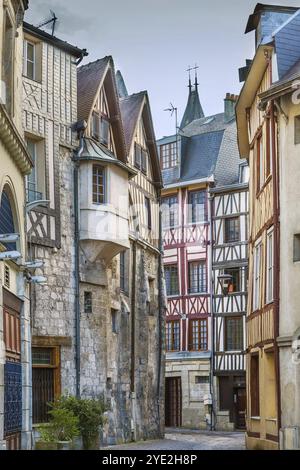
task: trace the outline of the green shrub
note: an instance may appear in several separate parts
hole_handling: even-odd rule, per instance
[[[77,416],[70,410],[62,408],[59,408],[54,405],[52,410],[49,412],[50,418],[50,422],[40,427],[39,429],[41,436],[41,440],[47,442],[71,441],[80,434],[79,425],[79,420]]]

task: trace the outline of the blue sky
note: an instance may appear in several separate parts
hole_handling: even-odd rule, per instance
[[[186,70],[188,66],[196,63],[199,67],[199,89],[201,102],[206,116],[223,111],[223,100],[227,92],[238,94],[241,87],[238,78],[238,68],[244,65],[246,58],[252,58],[254,53],[254,34],[243,35],[248,17],[252,13],[257,1],[247,0],[140,0],[73,0],[68,2],[60,0],[30,0],[30,8],[26,16],[26,20],[36,25],[48,15],[51,8],[61,20],[56,35],[80,47],[88,49],[90,54],[85,63],[107,55],[113,55],[116,67],[123,73],[129,93],[133,93],[148,89],[157,138],[175,132],[175,122],[165,110],[171,102],[178,108],[179,120],[182,116],[186,104],[188,77]],[[292,0],[279,2],[266,0],[262,3],[300,6],[300,0]]]

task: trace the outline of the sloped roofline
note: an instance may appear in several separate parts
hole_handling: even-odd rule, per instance
[[[289,13],[296,12],[299,8],[300,7],[296,7],[277,5],[273,5],[258,3],[255,8],[253,14],[250,15],[248,21],[246,28],[245,33],[246,34],[252,31],[257,27],[259,19],[259,14],[264,11],[276,11],[284,13]]]
[[[134,96],[143,96],[143,100],[141,100],[140,104],[140,108],[130,139],[128,151],[129,153],[133,144],[134,138],[137,128],[139,120],[143,118],[143,114],[146,109],[146,121],[145,130],[149,137],[147,141],[151,154],[151,160],[153,164],[154,175],[155,179],[154,184],[162,189],[163,183],[157,147],[155,134],[148,93],[147,91],[142,91],[140,92],[122,99],[122,101],[129,100]]]
[[[77,58],[82,58],[88,55],[87,49],[81,49],[48,33],[41,29],[36,27],[33,25],[23,21],[23,28],[24,32],[32,35],[68,53]]]
[[[114,120],[114,124],[115,124],[120,135],[121,151],[121,158],[123,162],[127,163],[128,157],[124,130],[123,126],[119,101],[115,75],[114,62],[112,56],[107,56],[100,60],[107,59],[107,63],[103,74],[98,84],[89,112],[88,119],[90,119],[98,96],[100,92],[101,88],[104,84],[105,80],[109,77],[111,84],[113,88],[113,95],[114,103],[116,107],[117,111],[117,115]],[[93,65],[98,61],[94,61],[81,67],[81,69]],[[111,96],[110,94],[107,95]]]

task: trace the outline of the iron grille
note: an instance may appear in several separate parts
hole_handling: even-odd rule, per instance
[[[5,378],[4,397],[4,409],[5,413],[4,420],[4,428],[5,436],[16,433],[20,432],[22,429],[22,368],[21,363],[7,362],[4,367]]]

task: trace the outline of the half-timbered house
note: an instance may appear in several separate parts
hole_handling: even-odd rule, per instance
[[[166,322],[166,425],[202,428],[215,426],[215,404],[213,382],[213,354],[214,346],[212,322],[213,307],[212,268],[212,212],[210,189],[216,185],[233,184],[237,179],[239,166],[234,115],[236,96],[228,95],[225,101],[225,112],[205,118],[199,97],[197,78],[194,87],[189,81],[189,97],[178,135],[166,137],[158,141],[164,184],[162,203],[163,225],[164,260],[165,275],[168,303]]]
[[[118,74],[118,83],[123,82],[123,87],[117,87],[113,59],[107,57],[81,67],[78,72],[78,118],[87,122],[87,127],[82,138],[82,148],[77,158],[79,168],[80,246],[81,357],[81,393],[87,396],[104,395],[110,406],[106,434],[109,443],[158,437],[162,431],[163,402],[162,397],[163,360],[161,335],[162,327],[162,291],[160,283],[159,199],[162,182],[148,97],[146,91],[128,97],[122,77]]]
[[[299,152],[299,71],[300,49],[299,43],[300,11],[294,7],[265,5],[258,4],[248,21],[246,32],[256,31],[256,51],[254,59],[240,73],[242,81],[246,78],[237,107],[238,138],[241,157],[248,159],[250,170],[250,234],[249,257],[249,293],[247,319],[247,446],[251,449],[299,449],[300,436],[299,397],[299,363],[298,359],[299,319],[298,311],[299,303],[299,250],[299,162],[297,156]]]
[[[214,373],[216,429],[245,429],[246,397],[246,370],[245,355],[246,345],[245,324],[247,304],[248,252],[247,247],[248,237],[248,166],[246,162],[240,164],[239,172],[236,176],[236,180],[229,184],[211,189],[212,218],[213,234],[213,258],[212,262],[213,274],[214,357]]]
[[[30,319],[29,286],[26,276],[27,272],[27,262],[26,229],[24,215],[26,204],[25,178],[32,170],[32,161],[26,148],[22,126],[22,114],[21,110],[22,98],[22,49],[23,43],[22,24],[24,12],[28,5],[28,1],[0,1],[0,7],[0,135],[0,450],[31,449],[31,408],[30,353]]]

